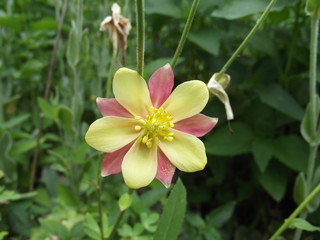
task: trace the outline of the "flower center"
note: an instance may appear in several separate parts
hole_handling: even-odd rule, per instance
[[[148,110],[148,114],[145,119],[139,116],[135,116],[135,118],[140,123],[134,127],[136,131],[141,131],[141,135],[139,136],[138,141],[142,141],[149,148],[151,148],[153,144],[160,144],[160,138],[169,142],[173,141],[173,137],[174,133],[169,131],[171,130],[168,128],[171,128],[175,125],[171,122],[173,118],[161,107],[158,110],[151,106]]]

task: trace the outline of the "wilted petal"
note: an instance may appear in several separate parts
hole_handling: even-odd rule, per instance
[[[158,166],[156,178],[166,187],[170,187],[171,183],[175,170],[175,168],[164,154],[159,148],[158,151],[158,157],[157,155],[158,161]]]
[[[149,150],[144,143],[136,141],[124,157],[122,165],[122,171],[124,180],[127,186],[134,189],[140,188],[149,185],[156,175],[157,169],[157,146],[154,144]]]
[[[104,31],[108,29],[109,27],[109,25],[112,21],[112,17],[110,16],[108,16],[101,22],[100,27],[100,31]]]
[[[186,118],[192,117],[202,111],[208,101],[209,95],[207,86],[202,81],[196,80],[185,82],[177,86],[169,97],[166,101],[162,106],[173,118],[173,122],[176,122]]]
[[[160,68],[151,75],[153,76],[150,77],[148,85],[149,85],[150,95],[153,105],[155,108],[159,108],[167,99],[169,97],[173,87],[174,83],[174,75],[171,67],[168,63],[166,65]]]
[[[214,74],[209,81],[207,85],[209,89],[209,91],[213,93],[214,95],[218,97],[220,101],[224,104],[228,120],[232,120],[234,118],[232,109],[230,103],[229,98],[227,94],[224,89],[216,79],[217,74]]]
[[[186,172],[193,172],[201,170],[206,166],[207,160],[204,144],[195,136],[172,129],[171,131],[174,133],[174,137],[173,142],[161,141],[159,145],[160,148],[174,166],[176,166],[180,170]]]
[[[133,116],[123,107],[119,104],[115,98],[102,98],[98,97],[96,100],[96,102],[100,111],[103,116],[117,116],[121,117],[132,118]]]
[[[109,153],[105,154],[104,158],[102,162],[101,176],[106,176],[119,173],[120,171],[121,173],[121,165],[124,157],[127,152],[128,152],[132,145],[132,143],[129,144],[114,152]]]
[[[197,137],[201,137],[211,131],[218,121],[218,119],[216,118],[212,118],[202,114],[198,114],[189,118],[181,120],[181,121],[175,123],[174,128],[178,130],[183,132],[188,133]]]
[[[151,102],[147,85],[144,79],[135,71],[131,70],[127,68],[120,68],[115,74],[113,82],[113,89],[114,95],[117,101],[133,115],[136,116],[140,116],[144,117],[147,113],[148,108],[151,106]]]
[[[113,152],[123,147],[139,136],[139,132],[135,131],[134,126],[136,125],[137,121],[133,119],[119,117],[113,116],[108,116],[99,119],[92,123],[89,128],[85,136],[85,140],[89,145],[97,150],[104,152]]]

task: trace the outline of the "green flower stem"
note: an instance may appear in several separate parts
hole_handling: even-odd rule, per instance
[[[285,230],[286,230],[291,223],[296,217],[306,206],[320,191],[320,183],[305,199],[296,209],[289,217],[289,218],[285,220],[283,224],[278,229],[269,239],[270,240],[276,240],[277,237]]]
[[[316,85],[317,64],[318,36],[319,22],[318,17],[315,16],[311,17],[311,30],[310,51],[310,74],[309,72],[310,83],[309,87],[310,93],[310,100],[312,112],[312,116],[311,121],[312,132],[316,132],[317,125],[316,104],[316,98],[317,94]]]
[[[311,18],[311,31],[310,36],[311,34],[310,45],[310,60],[309,85],[309,89],[311,110],[310,127],[315,135],[317,128],[317,123],[318,119],[316,107],[316,99],[317,93],[316,86],[317,70],[318,38],[319,20],[317,14],[317,9],[314,14]],[[312,187],[312,182],[314,174],[315,165],[316,157],[319,145],[309,145],[309,155],[307,173],[307,183],[306,181],[307,192],[310,192]],[[294,240],[299,240],[302,233],[302,229],[296,229],[294,236]],[[305,213],[299,217],[304,219],[307,217],[308,213]]]
[[[144,52],[145,44],[144,46],[145,40],[145,30],[144,11],[144,0],[136,0],[136,11],[137,31],[137,65],[138,73],[142,76],[143,76],[144,62]]]
[[[101,240],[104,240],[104,232],[103,225],[104,227],[103,220],[102,201],[101,194],[102,185],[101,168],[100,168],[102,165],[103,157],[99,157],[101,158],[100,163],[98,167],[97,184],[97,193],[98,203],[99,221],[99,225]]]
[[[113,240],[115,238],[116,232],[123,217],[126,210],[122,210],[124,211],[120,211],[120,212],[117,219],[115,224],[109,237],[108,240]],[[129,194],[131,195],[133,193],[133,189],[129,189]]]
[[[270,11],[276,2],[276,0],[271,0],[269,4],[261,16],[258,20],[255,25],[243,41],[230,58],[222,68],[219,72],[216,78],[219,79],[227,70],[233,62],[238,56],[239,54],[247,44],[256,32],[260,26],[264,21],[268,15]]]
[[[200,0],[194,0],[190,10],[189,17],[188,15],[187,21],[185,26],[180,40],[178,46],[176,50],[173,58],[171,62],[171,67],[174,68],[179,57],[181,53],[186,40],[188,34],[192,24],[197,8]]]
[[[107,83],[106,96],[107,98],[111,98],[112,96],[112,86],[113,74],[115,63],[116,63],[117,55],[116,51],[113,49],[112,57],[111,60],[109,70],[108,79]]]

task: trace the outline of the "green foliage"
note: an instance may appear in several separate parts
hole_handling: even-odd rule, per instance
[[[183,221],[186,209],[186,190],[181,180],[179,178],[178,180],[169,196],[168,201],[160,218],[158,227],[154,237],[155,240],[172,240],[176,239],[179,233],[180,227]]]

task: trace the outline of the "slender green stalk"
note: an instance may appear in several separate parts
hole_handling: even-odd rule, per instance
[[[310,36],[311,34],[310,45],[310,61],[309,84],[309,88],[311,111],[310,126],[312,130],[312,133],[316,134],[318,117],[317,115],[316,104],[317,89],[316,88],[317,69],[318,39],[319,20],[315,10],[315,14],[311,18],[311,31]],[[312,182],[314,174],[315,165],[316,157],[319,145],[312,146],[314,145],[309,144],[309,154],[307,172],[307,181],[306,183],[307,191],[310,192],[312,187]],[[294,236],[294,240],[299,240],[302,233],[302,229],[296,229]],[[300,217],[305,219],[308,215],[307,211],[300,216]]]
[[[106,97],[108,98],[112,97],[112,85],[113,73],[116,60],[117,56],[117,54],[113,49],[113,52],[110,64],[108,77],[106,93]]]
[[[122,219],[126,210],[124,210],[120,212],[117,219],[115,224],[109,237],[108,240],[113,240],[115,238],[116,230],[117,230]],[[134,192],[133,191],[132,189],[129,189],[129,193],[130,195]]]
[[[174,68],[179,57],[181,53],[187,37],[193,21],[198,5],[200,0],[194,0],[190,10],[189,17],[188,15],[187,21],[185,26],[180,40],[178,46],[176,50],[173,58],[171,62],[171,67]]]
[[[227,70],[233,62],[238,56],[239,54],[247,44],[256,32],[260,26],[264,21],[268,15],[270,11],[276,2],[276,0],[271,0],[269,4],[261,16],[258,20],[255,25],[243,41],[235,51],[228,61],[226,63],[219,72],[217,76],[217,79],[219,79]]]
[[[109,237],[108,240],[113,240],[115,238],[116,230],[117,230],[121,220],[122,220],[123,216],[125,212],[126,211],[121,211],[119,214],[115,224]]]
[[[138,73],[142,76],[143,76],[144,64],[144,52],[145,44],[144,46],[145,40],[145,30],[144,11],[144,0],[136,0],[136,10],[137,30],[137,65]]]
[[[305,199],[296,209],[289,217],[289,218],[284,221],[284,222],[280,227],[269,239],[270,240],[274,240],[285,230],[286,230],[291,223],[296,217],[298,214],[302,212],[307,205],[320,191],[320,183]]]
[[[100,165],[98,167],[97,184],[98,182],[97,189],[98,206],[99,218],[99,225],[101,240],[104,240],[104,232],[103,225],[104,227],[103,220],[102,202],[101,194],[102,184],[101,170],[102,162],[103,158],[101,158]]]

